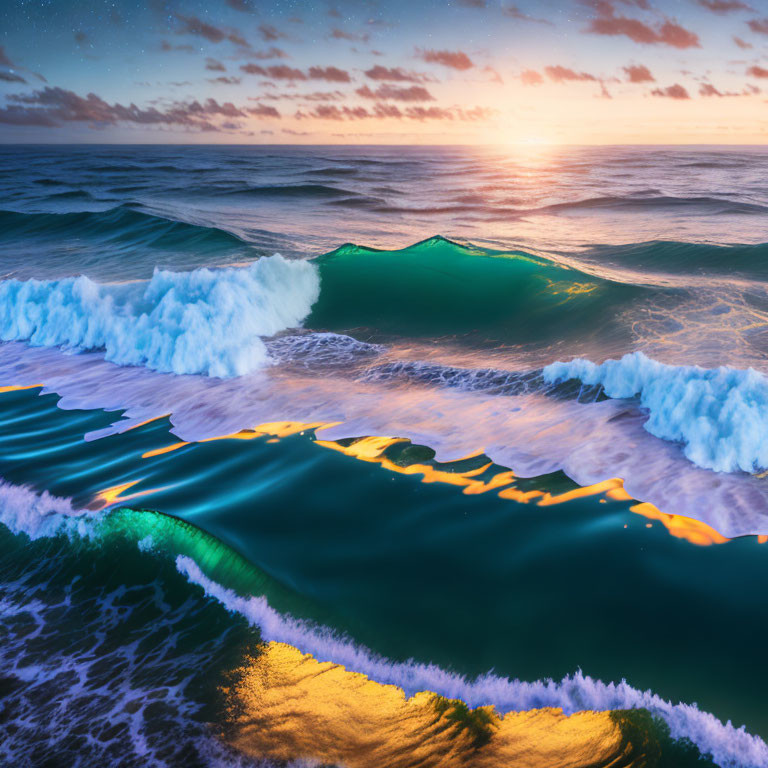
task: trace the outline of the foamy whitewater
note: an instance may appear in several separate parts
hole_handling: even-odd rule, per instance
[[[284,260],[279,254],[256,261],[248,267],[213,270],[201,269],[180,273],[158,269],[146,284],[103,285],[83,276],[53,281],[31,280],[7,280],[0,282],[0,338],[5,341],[24,340],[36,346],[59,346],[85,350],[104,349],[106,360],[122,365],[143,365],[159,371],[181,374],[197,373],[223,378],[249,373],[266,364],[269,359],[262,338],[301,324],[319,294],[319,280],[315,268],[307,262]]]
[[[641,352],[626,355],[619,360],[608,360],[599,365],[584,359],[553,363],[543,369],[544,380],[554,383],[577,379],[588,385],[601,385],[608,397],[629,399],[639,396],[641,405],[648,410],[649,416],[645,426],[650,433],[662,439],[683,443],[685,455],[697,465],[720,472],[754,472],[768,467],[768,377],[754,369],[740,370],[725,366],[710,370],[695,366],[670,366],[651,359]]]

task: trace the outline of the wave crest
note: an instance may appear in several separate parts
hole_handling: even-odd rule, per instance
[[[71,347],[81,350],[104,349],[106,359],[120,365],[141,365],[160,371],[179,374],[202,374],[223,378],[249,373],[268,363],[268,352],[261,338],[301,324],[320,294],[317,269],[309,262],[289,261],[278,255],[258,260],[246,268],[200,269],[185,273],[156,270],[150,282],[125,285],[99,284],[84,276],[48,281],[0,281],[0,340],[23,340],[37,346]]]
[[[601,385],[609,397],[622,399],[639,396],[641,404],[650,412],[645,428],[656,437],[685,444],[685,456],[699,466],[721,472],[745,471],[751,472],[768,467],[768,441],[764,440],[768,429],[768,378],[751,368],[744,370],[724,366],[713,370],[694,366],[676,366],[663,364],[639,352],[624,355],[620,360],[608,360],[599,365],[585,359],[553,363],[543,369],[544,379],[554,384],[576,378],[588,385]]]

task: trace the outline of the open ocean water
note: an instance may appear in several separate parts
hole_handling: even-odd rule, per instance
[[[0,146],[0,764],[20,766],[309,766],[768,766],[765,651],[768,623],[768,150],[759,148],[560,148],[254,147]]]

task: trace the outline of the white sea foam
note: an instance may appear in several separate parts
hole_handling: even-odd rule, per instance
[[[609,398],[630,398],[639,396],[641,405],[648,409],[649,415],[645,428],[657,438],[684,443],[685,456],[699,466],[721,472],[743,471],[748,472],[768,468],[768,378],[751,368],[744,370],[727,367],[705,369],[698,366],[671,366],[650,359],[641,352],[626,355],[619,360],[608,360],[599,365],[584,359],[553,363],[544,369],[544,378],[553,383],[576,378],[589,385],[601,384]]]
[[[545,707],[561,707],[565,713],[643,708],[660,717],[667,723],[673,738],[689,738],[702,753],[711,755],[721,768],[763,768],[768,765],[768,746],[763,740],[728,722],[724,724],[713,715],[698,709],[696,705],[674,704],[649,691],[637,690],[623,681],[619,684],[605,683],[578,672],[559,681],[541,680],[529,683],[488,674],[473,680],[444,670],[435,665],[415,662],[394,662],[378,656],[327,628],[276,613],[264,597],[243,597],[209,579],[192,559],[179,555],[176,560],[177,568],[191,581],[201,586],[206,594],[218,600],[229,610],[240,614],[259,629],[264,640],[288,643],[322,661],[330,661],[364,674],[377,682],[400,686],[408,696],[425,689],[452,698],[459,698],[471,706],[493,705],[502,713]]]
[[[149,282],[118,285],[97,283],[84,276],[51,281],[29,280],[7,280],[0,282],[0,339],[23,340],[37,346],[69,347],[83,350],[104,349],[106,360],[123,365],[141,365],[160,371],[181,374],[199,373],[224,378],[251,372],[268,363],[268,354],[262,338],[301,324],[319,295],[319,274],[315,266],[306,261],[289,261],[278,255],[257,260],[246,268],[203,269],[186,272],[156,271]]]
[[[88,533],[88,520],[91,514],[74,508],[70,499],[50,495],[46,490],[39,494],[27,487],[13,485],[0,479],[0,522],[16,534],[24,533],[31,539],[50,537],[63,532],[77,533],[84,536]]]

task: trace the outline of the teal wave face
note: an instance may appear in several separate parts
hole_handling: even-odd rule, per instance
[[[422,337],[470,334],[483,340],[515,343],[546,340],[558,336],[583,335],[600,320],[609,324],[618,307],[644,293],[642,288],[615,283],[554,264],[546,259],[521,252],[496,251],[461,245],[437,236],[399,251],[382,251],[349,244],[315,260],[321,274],[321,294],[305,324],[310,327],[336,330],[362,327],[380,332]]]
[[[160,556],[188,558],[215,587],[241,596],[267,596],[272,610],[330,628],[403,665],[410,657],[475,677],[493,667],[498,674],[528,680],[565,677],[579,668],[604,681],[627,679],[633,690],[648,688],[673,701],[696,701],[704,709],[765,733],[751,661],[759,650],[766,558],[754,537],[701,548],[629,509],[631,503],[599,495],[585,496],[562,474],[524,480],[503,476],[506,471],[481,456],[449,464],[437,463],[430,449],[388,439],[323,442],[308,434],[281,438],[257,434],[184,445],[168,434],[167,420],[158,420],[112,437],[83,442],[82,434],[102,428],[116,417],[99,411],[61,411],[51,396],[40,398],[32,391],[4,393],[0,429],[0,463],[7,480],[17,484],[32,483],[59,496],[75,498],[75,507],[130,507],[99,516],[101,541],[140,546]],[[727,670],[712,669],[708,646],[695,641],[705,633],[728,660]],[[562,503],[538,505],[543,493],[564,497]],[[580,627],[576,640],[566,629]],[[482,703],[480,688],[471,704]]]

